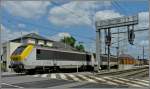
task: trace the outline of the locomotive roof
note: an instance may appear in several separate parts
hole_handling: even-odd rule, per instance
[[[49,47],[39,46],[35,46],[37,49],[50,50],[63,52],[75,53],[82,54],[89,54],[86,52],[82,52],[70,50],[66,50],[60,49]]]

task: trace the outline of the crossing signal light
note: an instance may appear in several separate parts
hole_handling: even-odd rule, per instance
[[[128,40],[131,45],[134,45],[135,34],[134,31],[134,26],[132,26],[131,30],[128,25]]]
[[[109,28],[107,33],[107,31],[105,31],[105,44],[109,46],[111,45],[111,33]]]

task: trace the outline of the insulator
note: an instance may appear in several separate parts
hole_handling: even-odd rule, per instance
[[[109,46],[111,45],[111,33],[109,28],[108,31],[105,31],[105,44]]]

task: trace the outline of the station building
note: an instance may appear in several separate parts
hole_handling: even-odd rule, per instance
[[[134,67],[136,63],[136,59],[135,58],[128,54],[122,54],[119,56],[119,60],[120,64],[119,62],[119,68],[122,69],[129,69]]]

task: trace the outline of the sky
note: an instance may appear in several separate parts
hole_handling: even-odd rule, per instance
[[[121,17],[126,16],[131,16],[138,15],[139,20],[139,24],[134,29],[148,28],[148,0],[117,0],[109,1],[105,0],[105,1],[101,0],[82,1],[62,0],[38,1],[20,1],[16,0],[18,1],[1,1],[1,5],[0,9],[1,13],[1,18],[2,38],[3,42],[5,42],[11,39],[13,39],[21,36],[21,32],[24,36],[24,34],[32,33],[34,32],[38,34],[46,37],[50,39],[58,41],[65,36],[74,36],[78,43],[79,42],[83,42],[83,44],[86,48],[87,51],[91,51],[94,52],[95,50],[95,44],[96,34],[95,25],[95,21],[105,20],[113,18]],[[148,31],[145,31],[141,32],[136,32],[135,45],[130,45],[127,40],[120,42],[120,52],[122,52],[130,54],[136,58],[139,54],[141,58],[142,52],[142,46],[144,46],[146,50],[145,57],[148,57]],[[116,53],[116,48],[115,50],[116,45],[113,45],[113,47],[111,47],[111,53],[115,55]],[[127,34],[120,34],[120,39],[122,39],[127,38]],[[114,29],[119,29],[123,31],[127,31],[126,27],[119,27],[121,28],[116,28]],[[112,36],[116,38],[113,38],[112,42],[116,42],[117,41],[116,36],[117,38],[117,34]],[[112,32],[118,31],[112,29]],[[104,41],[102,47],[104,48]]]

